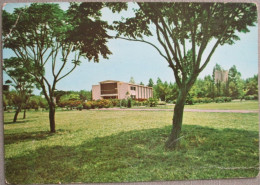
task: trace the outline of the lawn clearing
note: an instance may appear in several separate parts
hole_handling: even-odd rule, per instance
[[[206,110],[204,109],[221,110],[259,110],[258,101],[231,101],[233,102],[219,103],[214,103],[216,102],[208,103],[204,103],[192,105],[185,105],[185,108],[188,109],[199,109]],[[144,109],[148,109],[146,108],[153,109],[174,109],[174,105],[172,104],[168,104],[166,105],[159,105],[156,107],[147,107],[135,106],[132,108]]]
[[[19,184],[52,183],[91,182],[122,182],[200,179],[245,177],[255,177],[258,173],[259,160],[258,139],[258,114],[208,113],[184,112],[183,135],[180,148],[176,151],[166,151],[163,147],[171,129],[172,112],[164,112],[152,111],[148,112],[136,111],[105,111],[96,110],[92,111],[61,111],[56,113],[57,134],[49,134],[48,112],[28,112],[28,119],[19,121],[15,124],[11,124],[13,113],[4,113],[5,153],[6,176],[7,182]]]

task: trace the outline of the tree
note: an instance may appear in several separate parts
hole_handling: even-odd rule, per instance
[[[155,87],[155,91],[157,95],[157,97],[161,99],[162,101],[166,101],[166,100],[168,97],[170,90],[169,85],[166,80],[163,84],[159,78],[158,77],[157,83]]]
[[[155,86],[154,85],[154,83],[151,77],[149,80],[148,86],[151,87]]]
[[[238,71],[235,65],[233,65],[230,69],[228,75],[228,85],[229,95],[233,98],[238,98],[242,96],[243,96],[243,88],[244,84],[241,78],[241,73],[239,72]]]
[[[43,93],[48,103],[49,111],[50,131],[55,133],[55,110],[54,93],[58,82],[69,75],[76,67],[80,65],[82,57],[95,62],[99,62],[100,55],[105,59],[111,53],[106,45],[108,37],[106,30],[108,24],[100,19],[101,15],[100,11],[104,3],[72,3],[66,12],[60,9],[58,4],[41,4],[33,3],[27,8],[17,8],[13,13],[3,12],[3,25],[4,47],[12,50],[18,57],[23,59],[24,65],[27,73],[34,76],[36,81],[41,87]],[[50,78],[47,77],[46,73],[53,76]],[[70,59],[73,55],[75,59]],[[46,69],[49,65],[50,69]],[[16,26],[14,27],[16,21]]]
[[[24,115],[23,117],[25,120],[26,116],[26,106],[29,101],[32,92],[35,87],[35,79],[33,76],[26,72],[26,70],[24,67],[23,58],[12,57],[8,59],[4,59],[3,68],[6,73],[12,80],[12,81],[8,80],[7,79],[6,84],[7,82],[14,87],[17,93],[12,95],[14,106],[15,104],[16,110],[14,117],[13,122],[16,122],[19,113],[24,107]],[[38,85],[37,88],[39,88]]]
[[[131,77],[129,81],[129,83],[134,84],[135,84],[135,81],[133,77]]]
[[[246,79],[245,83],[245,87],[246,93],[245,95],[258,95],[258,75],[254,75],[254,77]]]
[[[87,100],[91,100],[92,99],[92,95],[91,91],[81,90],[80,92],[79,90],[79,95],[82,102],[85,102]]]
[[[154,47],[164,59],[168,62],[169,66],[173,71],[178,89],[178,96],[174,110],[172,125],[173,125],[171,133],[166,143],[166,147],[173,149],[179,144],[182,125],[184,105],[189,91],[195,82],[199,74],[206,67],[217,47],[226,44],[232,44],[239,39],[236,31],[245,33],[249,31],[248,26],[253,26],[257,19],[257,13],[255,4],[243,3],[236,4],[234,3],[159,3],[137,3],[140,8],[135,10],[135,16],[115,22],[115,28],[118,32],[117,37],[123,39],[131,41],[137,41],[148,44]],[[202,55],[210,42],[214,44],[204,61]],[[157,45],[148,38],[155,35],[158,41]],[[154,34],[152,30],[156,30]]]

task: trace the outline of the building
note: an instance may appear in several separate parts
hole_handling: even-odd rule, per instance
[[[222,82],[227,82],[228,80],[228,75],[229,71],[227,70],[221,70],[223,71],[216,70],[215,73],[215,83]]]
[[[105,81],[99,82],[99,85],[93,85],[92,88],[92,98],[93,100],[104,99],[126,99],[131,97],[133,99],[147,99],[151,97],[153,97],[153,88],[147,86],[134,84],[118,81],[109,80]]]

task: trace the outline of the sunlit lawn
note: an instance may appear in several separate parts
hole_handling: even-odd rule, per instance
[[[257,110],[259,109],[258,105],[258,101],[241,101],[243,102],[237,101],[231,101],[233,102],[221,103],[205,103],[190,105],[185,105],[185,109],[206,109],[223,110]],[[173,109],[174,107],[174,105],[173,104],[169,105],[168,104],[166,105],[159,105],[156,107],[132,107],[134,108],[138,108],[147,109],[145,108],[154,109]]]
[[[83,182],[115,182],[150,181],[223,178],[246,177],[255,177],[258,173],[259,156],[258,149],[258,114],[210,113],[185,112],[184,116],[183,135],[180,148],[175,151],[168,151],[163,147],[171,128],[172,112],[152,111],[148,112],[136,111],[102,111],[98,110],[90,111],[60,111],[56,113],[56,123],[57,133],[49,134],[48,112],[29,112],[25,121],[19,117],[19,123],[11,124],[13,113],[5,113],[4,118],[6,180],[11,183],[60,183]]]

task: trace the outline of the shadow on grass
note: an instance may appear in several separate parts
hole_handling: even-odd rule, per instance
[[[32,119],[23,119],[21,120],[17,120],[16,122],[10,121],[5,121],[4,123],[5,125],[12,124],[19,124],[31,122],[36,121]]]
[[[61,134],[63,132],[65,132],[65,130],[60,129],[55,132],[57,133],[50,133],[50,131],[46,131],[30,132],[25,132],[17,134],[18,133],[12,134],[4,134],[4,144],[6,145],[16,143],[25,142],[23,141],[38,140],[42,140],[46,139],[51,136],[56,136],[54,135],[58,133]]]
[[[220,130],[216,129],[198,126],[184,125],[182,143],[179,149],[174,151],[165,151],[164,144],[171,129],[170,126],[162,128],[122,132],[115,135],[87,140],[80,145],[70,146],[46,146],[33,150],[26,154],[11,158],[6,159],[6,177],[9,183],[27,183],[31,184],[38,183],[56,183],[60,182],[64,183],[79,182],[123,182],[175,180],[198,179],[224,178],[247,177],[255,177],[258,173],[258,132],[233,129],[224,129]],[[24,137],[27,139],[34,139],[43,133],[37,133],[32,137]],[[80,140],[85,137],[78,135]]]

